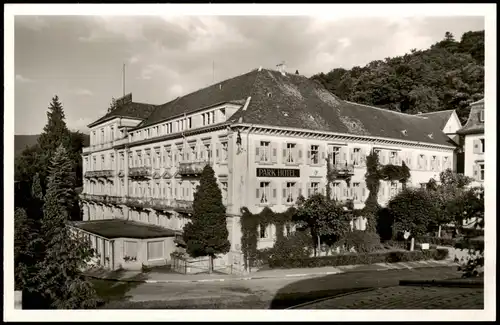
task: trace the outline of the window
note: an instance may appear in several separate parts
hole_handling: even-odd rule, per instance
[[[110,131],[111,141],[114,141],[114,128],[115,127],[111,126]]]
[[[310,164],[319,164],[319,146],[317,145],[311,145],[309,155],[310,153]]]
[[[228,160],[228,142],[223,142],[221,143],[222,147],[222,161],[224,162]]]
[[[425,167],[425,157],[422,153],[420,156],[419,154],[418,168],[420,169],[424,169]]]
[[[104,155],[101,155],[101,163],[100,170],[106,169],[105,168],[105,159]]]
[[[110,165],[111,163],[110,169],[114,169],[114,165],[115,161],[114,158],[114,154],[110,154]]]
[[[295,163],[297,162],[296,151],[296,144],[294,143],[287,143],[286,146],[285,153],[284,151],[285,162],[288,163]]]
[[[147,256],[148,260],[153,260],[162,259],[163,257],[163,250],[164,244],[163,246],[163,241],[156,241],[152,242],[148,242],[147,245]]]
[[[341,183],[339,182],[335,182],[331,184],[332,188],[331,194],[332,194],[333,199],[338,200],[342,199],[341,198]]]
[[[183,148],[181,147],[179,148],[178,149],[178,161],[180,162],[184,161],[184,155]]]
[[[334,147],[330,146],[329,149],[329,156],[332,164],[335,165],[339,164],[340,162],[340,147]]]
[[[485,152],[485,139],[483,138],[484,139],[480,139],[480,144],[481,144],[480,148],[480,152],[483,153]]]
[[[397,164],[397,152],[395,151],[391,151],[390,154],[390,164],[394,165]]]
[[[187,128],[190,129],[192,128],[192,117],[189,117],[187,121],[188,121],[188,125]]]
[[[436,170],[437,166],[437,158],[436,156],[432,156],[431,159],[431,170]]]
[[[270,199],[270,182],[260,182],[260,186],[258,190],[257,188],[257,198],[258,198],[260,203],[263,204],[269,203]]]
[[[94,145],[96,141],[97,143],[96,132],[97,131],[93,131],[93,135],[92,139],[94,143]]]
[[[266,141],[261,141],[260,144],[260,148],[258,149],[260,157],[260,161],[263,162],[270,162],[270,150],[271,150],[270,146],[270,142]]]
[[[397,182],[391,181],[390,186],[390,196],[392,197],[396,195],[398,191],[398,184]]]
[[[315,195],[313,194],[319,193],[319,182],[311,182],[310,184],[310,188],[308,189],[309,195],[310,196]]]
[[[192,161],[196,161],[196,148],[195,144],[192,144],[190,147],[190,158],[188,158]]]
[[[479,120],[480,122],[484,122],[484,110],[480,110],[479,115]]]
[[[124,244],[123,249],[124,247],[123,255],[130,258],[137,258],[138,246],[137,242],[131,241],[124,241]]]
[[[222,191],[221,191],[222,193],[223,203],[227,203],[228,193],[228,182],[221,182],[222,187]]]
[[[204,145],[204,150],[202,152],[202,159],[206,159],[207,161],[211,161],[212,157],[212,148],[210,143]],[[226,157],[227,155],[227,151],[225,155]],[[223,148],[224,150],[224,145]]]
[[[101,129],[101,143],[104,143],[105,141],[104,133],[104,129]]]
[[[283,190],[283,195],[286,203],[294,203],[296,198],[296,183],[294,182],[286,182],[286,186]]]
[[[360,165],[361,163],[361,149],[359,148],[354,148],[353,151],[353,159],[352,163],[355,165]]]
[[[268,226],[266,226],[262,224],[260,225],[259,226],[259,232],[260,238],[268,238]]]
[[[355,201],[360,201],[361,199],[359,191],[360,191],[360,183],[353,183],[352,194],[352,199]]]
[[[98,256],[101,252],[101,243],[102,239],[97,237],[95,237],[96,247],[95,245],[96,249],[95,247],[95,252]]]
[[[96,158],[94,155],[92,163],[92,170],[96,170]]]
[[[484,181],[484,163],[480,163],[482,164],[479,164],[479,179],[480,181]]]

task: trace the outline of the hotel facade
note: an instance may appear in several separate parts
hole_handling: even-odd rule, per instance
[[[404,161],[411,171],[410,186],[422,186],[432,178],[439,179],[439,173],[447,168],[455,169],[455,143],[452,135],[460,125],[449,128],[454,112],[450,113],[444,124],[426,115],[410,115],[340,100],[329,92],[320,84],[301,75],[287,74],[281,67],[277,70],[258,69],[189,94],[162,105],[151,105],[133,102],[131,93],[120,99],[116,108],[90,125],[90,146],[83,149],[84,185],[80,200],[85,218],[75,226],[88,236],[99,253],[99,262],[106,267],[132,269],[147,265],[160,265],[168,263],[192,211],[193,196],[203,167],[208,163],[213,167],[226,208],[228,229],[231,248],[229,253],[215,260],[219,266],[231,266],[232,270],[243,269],[240,216],[242,207],[246,207],[254,214],[266,207],[280,213],[293,205],[299,195],[309,196],[317,192],[326,193],[326,157],[330,157],[333,165],[351,180],[340,178],[332,184],[332,195],[339,200],[352,199],[356,208],[362,208],[368,195],[365,183],[366,157],[372,150],[378,152],[380,163],[400,165]],[[402,188],[400,183],[382,181],[378,201],[383,205]],[[276,228],[271,225],[260,229],[258,248],[271,247],[276,237]],[[364,230],[366,221],[362,218],[353,223],[355,228]]]

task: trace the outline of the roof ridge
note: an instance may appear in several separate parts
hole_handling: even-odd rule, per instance
[[[447,112],[451,111],[455,111],[455,109],[449,109],[447,110],[443,110],[431,112],[429,112],[418,114],[413,114],[416,115],[425,115],[439,113]]]
[[[374,109],[381,110],[387,112],[391,112],[391,113],[403,115],[412,117],[425,118],[415,114],[411,114],[399,112],[377,107],[369,105],[358,103],[345,100],[342,100],[347,103],[348,103],[362,106]]]

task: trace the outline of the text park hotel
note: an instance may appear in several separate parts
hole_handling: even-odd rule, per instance
[[[298,195],[308,196],[316,192],[326,193],[326,156],[330,155],[337,168],[352,177],[349,183],[340,177],[333,185],[332,194],[339,200],[352,199],[356,208],[362,208],[368,194],[365,184],[365,157],[372,150],[378,151],[381,163],[401,164],[403,160],[411,169],[411,184],[418,187],[433,177],[438,181],[440,172],[448,168],[455,169],[455,132],[462,127],[454,111],[415,115],[405,114],[340,100],[318,83],[300,75],[286,73],[281,65],[277,70],[258,69],[175,99],[163,105],[153,105],[133,102],[131,93],[118,101],[118,107],[90,125],[90,146],[83,149],[84,187],[81,199],[85,219],[76,226],[90,237],[103,265],[112,268],[137,268],[143,265],[166,264],[175,248],[176,236],[181,234],[191,212],[193,197],[203,167],[208,163],[214,168],[226,208],[231,252],[218,261],[224,265],[242,266],[240,208],[246,207],[255,214],[267,206],[276,212],[284,211],[295,202]],[[398,182],[381,182],[379,202],[383,204],[402,188]],[[272,246],[276,236],[274,226],[259,230],[259,248]],[[357,220],[353,225],[364,230],[364,220]]]

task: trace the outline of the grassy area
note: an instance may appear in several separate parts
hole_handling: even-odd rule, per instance
[[[130,297],[126,295],[130,290],[140,285],[140,282],[130,282],[100,279],[91,278],[90,280],[94,287],[98,295],[102,300],[105,305],[113,301],[125,301]],[[131,280],[144,280],[144,275],[140,274],[129,279]]]
[[[227,298],[195,299],[186,299],[171,301],[144,301],[140,302],[122,301],[114,301],[105,305],[103,309],[269,309],[269,302],[261,300],[258,296],[251,296],[243,298],[236,298],[229,300]]]

